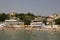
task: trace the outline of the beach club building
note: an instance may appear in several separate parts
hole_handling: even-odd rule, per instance
[[[10,26],[8,25],[12,25],[14,27],[21,27],[19,26],[24,25],[24,22],[15,20],[9,19],[11,20],[5,20],[5,25]]]
[[[33,20],[31,20],[30,26],[32,27],[39,28],[40,27],[41,28],[45,26],[46,25],[42,22],[42,18],[40,17],[38,17]]]

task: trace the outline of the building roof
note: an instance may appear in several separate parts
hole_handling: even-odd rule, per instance
[[[9,22],[10,21],[16,21],[18,20],[9,19],[11,20],[4,20]]]

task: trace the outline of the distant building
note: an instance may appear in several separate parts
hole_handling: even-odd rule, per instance
[[[35,27],[40,27],[40,28],[45,24],[42,22],[42,18],[40,17],[38,17],[33,20],[31,20],[30,26]]]
[[[46,17],[47,22],[45,23],[48,25],[52,25],[56,22],[54,22],[52,17],[48,16],[49,17]]]
[[[13,12],[9,13],[10,20],[11,19],[16,19],[18,17],[15,16],[15,12]]]
[[[55,24],[54,20],[60,18],[60,15],[56,14],[51,15],[46,17],[47,22],[45,23],[50,24],[52,21],[52,24]]]
[[[19,26],[20,28],[22,24],[23,26],[24,24],[24,22],[15,20],[5,20],[5,25],[7,26],[12,25],[14,27],[18,27]],[[16,26],[16,25],[17,25],[17,26]]]
[[[52,17],[53,19],[54,20],[60,18],[60,15],[56,14],[54,14],[48,17]]]
[[[46,17],[47,22],[45,23],[49,26],[46,27],[50,28],[48,27],[54,27],[55,26],[56,28],[55,21],[53,20],[60,18],[60,15],[56,14],[51,15]]]

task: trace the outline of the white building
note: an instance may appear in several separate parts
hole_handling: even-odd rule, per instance
[[[35,18],[35,19],[31,21],[30,26],[33,27],[40,27],[40,28],[46,25],[42,22],[42,19],[38,17],[39,18]]]
[[[24,25],[24,22],[19,21],[15,20],[10,20],[12,19],[8,20],[5,20],[5,25],[8,25],[6,26],[11,25],[15,27],[21,27],[19,26]]]

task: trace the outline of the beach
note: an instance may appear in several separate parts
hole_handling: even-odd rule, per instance
[[[27,27],[0,27],[0,30],[28,30],[32,31],[33,30],[44,31],[60,31],[60,27],[54,28],[39,28]]]
[[[0,40],[60,40],[60,31],[56,31],[48,30],[50,31],[44,30],[34,30],[36,29],[32,30],[25,30],[27,29],[23,30],[13,30],[9,29],[11,30],[7,30],[3,29],[5,30],[0,30]]]

